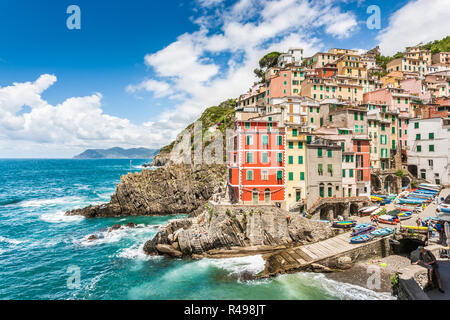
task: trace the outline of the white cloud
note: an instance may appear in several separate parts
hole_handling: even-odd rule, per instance
[[[425,43],[434,40],[438,40],[447,36],[450,29],[450,6],[448,0],[418,0],[416,1],[411,1],[407,4],[395,12],[389,19],[389,24],[387,28],[381,31],[377,39],[380,43],[380,48],[385,55],[392,55],[399,51],[403,51],[405,47],[416,45],[421,42]]]
[[[153,80],[154,79],[148,79],[150,80],[145,80],[140,83],[136,85],[131,85],[127,86],[126,91],[130,93],[133,93],[140,90],[145,90],[154,93],[155,97],[159,98],[171,95],[174,93],[170,85],[166,82]]]
[[[69,98],[60,104],[54,106],[42,99],[42,93],[57,81],[56,76],[47,74],[40,76],[35,82],[15,83],[10,86],[0,87],[0,134],[0,156],[8,156],[9,154],[26,155],[34,150],[34,154],[47,155],[47,150],[67,149],[72,147],[71,155],[74,149],[81,149],[85,147],[139,146],[158,147],[158,140],[163,140],[168,131],[160,130],[150,130],[152,124],[148,123],[140,126],[133,125],[128,120],[104,114],[101,107],[102,94],[96,93],[90,96]],[[21,110],[25,107],[29,107],[25,111]]]
[[[207,15],[194,20],[199,27],[197,32],[181,34],[177,40],[158,52],[147,54],[144,59],[146,65],[154,71],[154,80],[168,82],[177,94],[184,93],[187,99],[162,113],[153,126],[160,126],[170,124],[177,129],[172,133],[171,139],[189,122],[193,121],[205,108],[229,98],[234,98],[245,92],[255,80],[253,69],[258,66],[258,60],[269,51],[285,51],[290,47],[303,47],[306,55],[310,55],[323,48],[319,40],[312,35],[318,29],[337,38],[347,37],[357,24],[354,14],[350,12],[343,12],[335,5],[335,1],[327,0],[323,1],[289,0],[268,1],[240,0],[231,7],[211,10]],[[213,24],[220,28],[211,29]]]

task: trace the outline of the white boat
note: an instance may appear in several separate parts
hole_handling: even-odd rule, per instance
[[[382,214],[380,213],[385,213],[386,211],[387,210],[383,207],[381,207],[377,209],[371,213],[372,216]]]
[[[433,184],[429,184],[423,183],[418,186],[420,190],[421,189],[436,191],[439,191],[441,188],[441,186]]]
[[[380,207],[376,206],[368,206],[370,207],[365,207],[360,209],[360,213],[363,214],[369,214],[378,209]]]

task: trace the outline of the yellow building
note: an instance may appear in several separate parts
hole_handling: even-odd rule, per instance
[[[361,60],[361,56],[357,54],[344,54],[336,61],[336,65],[338,69],[338,74],[341,75],[349,76],[357,78],[367,78],[367,70]]]
[[[427,64],[424,60],[411,58],[402,57],[393,60],[386,65],[386,70],[389,72],[395,71],[414,72],[421,74],[425,73],[427,69]]]
[[[401,86],[401,81],[404,80],[403,72],[401,71],[392,71],[390,72],[380,79],[383,85],[383,87],[387,87],[388,85],[394,88],[400,88]]]
[[[332,78],[322,79],[314,77],[305,79],[302,84],[302,96],[306,96],[311,98],[315,100],[321,101],[325,99],[331,99],[336,98],[346,100],[353,102],[363,102],[363,87],[359,85],[357,81],[347,79],[339,78]]]
[[[295,209],[302,210],[302,204],[306,196],[307,175],[306,164],[306,147],[308,128],[300,125],[287,125],[286,136],[286,201],[287,209]]]

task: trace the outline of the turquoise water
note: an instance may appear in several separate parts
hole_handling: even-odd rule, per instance
[[[304,273],[281,276],[266,280],[243,280],[243,274],[260,272],[264,265],[261,256],[216,260],[203,259],[198,261],[175,260],[158,257],[147,257],[142,250],[143,244],[157,232],[158,228],[174,216],[88,219],[64,216],[66,210],[107,202],[121,176],[130,170],[129,160],[0,160],[0,299],[372,299],[387,298],[387,294],[378,294],[362,288],[329,280],[323,275]],[[68,280],[72,273],[67,270],[74,267],[80,269],[79,287],[68,286]],[[124,224],[131,221],[138,224],[138,228],[124,228],[108,233],[108,227],[118,223]],[[140,171],[145,160],[133,160],[132,171]],[[92,234],[100,235],[99,240],[88,241],[87,237]]]

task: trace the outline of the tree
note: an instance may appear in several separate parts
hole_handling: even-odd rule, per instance
[[[280,52],[271,52],[262,57],[259,61],[259,67],[261,68],[256,68],[254,71],[255,75],[262,81],[265,81],[264,77],[265,73],[268,69],[277,65],[278,59],[281,54]]]

